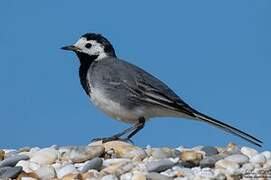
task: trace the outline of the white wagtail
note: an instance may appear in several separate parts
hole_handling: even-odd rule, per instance
[[[86,33],[73,45],[63,47],[62,49],[75,52],[80,61],[80,67],[79,72],[81,84],[86,93],[90,98],[92,102],[108,115],[123,122],[135,124],[133,126],[123,131],[108,138],[96,138],[104,141],[117,140],[127,134],[126,140],[128,140],[144,127],[145,121],[154,117],[175,117],[191,119],[205,122],[238,136],[258,146],[261,146],[262,141],[238,129],[199,112],[191,107],[179,97],[166,85],[161,81],[149,73],[134,65],[117,58],[114,48],[108,40],[100,34],[92,33]]]

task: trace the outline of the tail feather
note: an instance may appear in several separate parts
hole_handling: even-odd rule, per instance
[[[227,132],[229,132],[235,135],[240,137],[245,140],[251,143],[260,147],[262,147],[261,143],[263,143],[263,142],[256,138],[250,135],[249,134],[242,131],[227,124],[210,117],[199,112],[194,112],[194,116],[195,115],[197,119],[202,120],[210,124],[222,129],[223,130]]]

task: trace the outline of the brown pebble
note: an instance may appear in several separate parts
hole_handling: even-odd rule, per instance
[[[36,173],[32,172],[29,173],[23,172],[19,174],[16,180],[20,180],[25,177],[34,178],[35,179],[39,179],[39,177]]]
[[[191,162],[195,164],[196,165],[198,165],[200,161],[203,157],[204,156],[200,153],[195,151],[188,150],[186,151],[182,151],[180,155],[180,159],[185,162]]]
[[[3,160],[5,155],[5,151],[1,150],[0,151],[0,160]]]
[[[83,180],[83,178],[81,174],[77,173],[70,173],[72,174],[68,174],[63,177],[62,180]]]

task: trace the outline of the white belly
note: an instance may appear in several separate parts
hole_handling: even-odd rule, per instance
[[[127,123],[137,123],[139,117],[144,117],[144,110],[141,108],[140,107],[134,110],[127,109],[127,108],[121,105],[120,104],[120,103],[112,101],[111,99],[100,90],[96,88],[91,88],[91,92],[90,97],[91,97],[91,101],[104,112],[113,118]]]

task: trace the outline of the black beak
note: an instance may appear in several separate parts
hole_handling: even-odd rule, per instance
[[[73,45],[68,45],[70,46],[65,46],[60,49],[71,51],[77,52],[75,51],[80,51],[80,48],[77,47]]]

